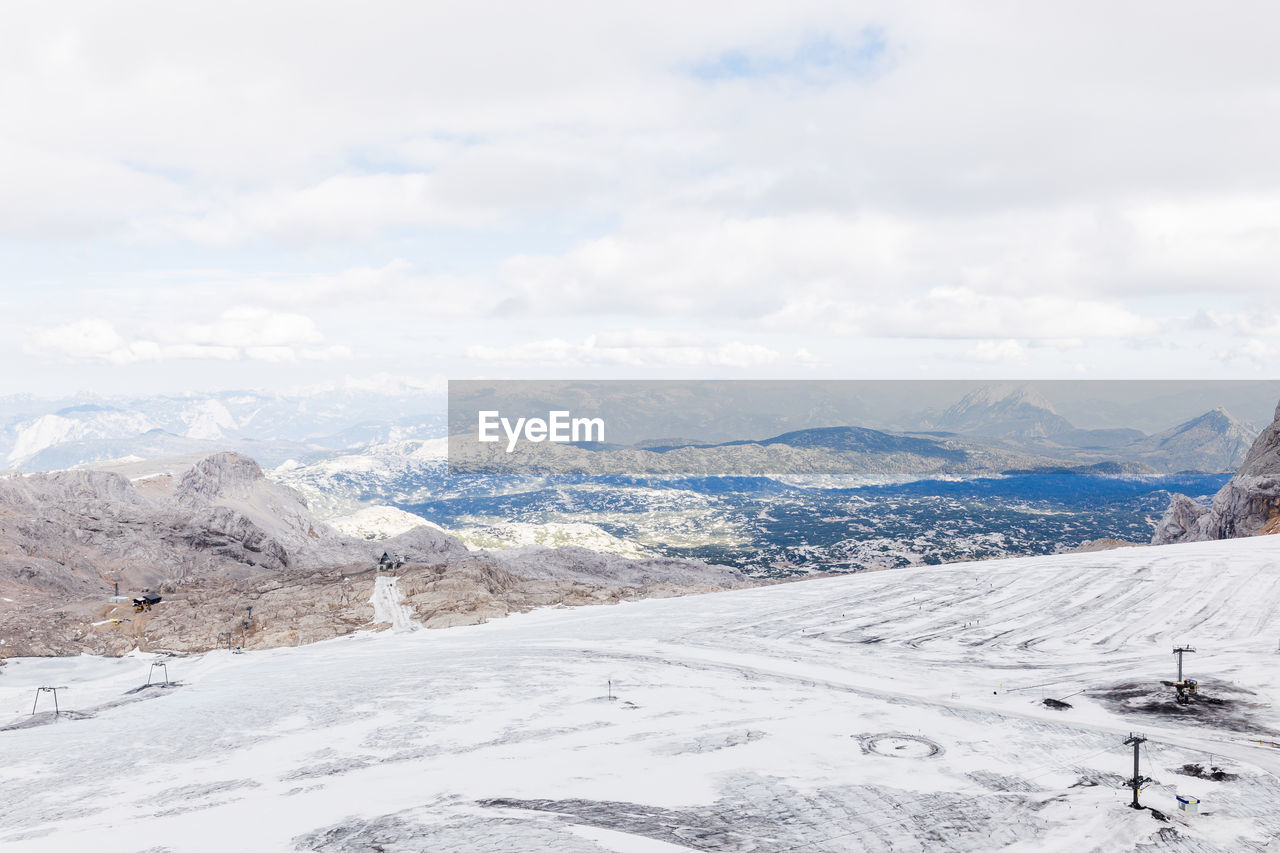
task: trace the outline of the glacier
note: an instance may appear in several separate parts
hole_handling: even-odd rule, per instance
[[[443,630],[367,632],[301,647],[167,658],[172,687],[141,689],[155,656],[12,659],[0,672],[0,851],[437,851],[675,851],[1280,850],[1280,536],[1254,538],[873,572],[703,595],[581,608],[548,608],[484,624]],[[1195,645],[1185,665],[1203,693],[1190,707],[1172,701],[1173,645]],[[1132,754],[1122,743],[1131,732],[1143,732],[1144,811],[1128,809]],[[64,716],[54,717],[47,696],[32,716],[35,688],[57,684]],[[1223,768],[1224,781],[1195,777],[1179,769],[1196,764]],[[1177,794],[1201,797],[1199,817],[1176,811]],[[379,608],[397,603],[389,579],[378,591]]]

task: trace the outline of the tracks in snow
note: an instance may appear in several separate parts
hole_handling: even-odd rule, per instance
[[[379,575],[376,579],[373,593],[370,602],[374,608],[374,622],[379,623],[390,623],[393,631],[402,632],[415,630],[421,626],[414,618],[413,611],[405,604],[403,594],[397,589],[397,580],[396,576]]]

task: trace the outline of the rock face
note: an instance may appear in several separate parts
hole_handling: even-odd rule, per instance
[[[298,492],[266,479],[255,461],[237,453],[221,452],[189,460],[170,473],[161,462],[125,472],[81,470],[10,476],[0,480],[0,591],[40,593],[78,589],[100,591],[118,579],[123,590],[208,578],[240,578],[295,568],[313,569],[370,563],[386,548],[410,552],[419,560],[458,558],[471,553],[459,540],[439,530],[424,527],[377,544],[341,534],[314,518]]]
[[[1158,524],[1152,540],[1153,545],[1185,541],[1198,541],[1204,537],[1198,535],[1201,521],[1210,511],[1209,507],[1198,503],[1184,494],[1174,494],[1169,506]]]
[[[1280,532],[1280,406],[1277,406],[1275,421],[1257,436],[1237,473],[1215,496],[1211,506],[1205,507],[1183,495],[1175,495],[1158,525],[1152,540],[1153,544],[1224,539]]]
[[[538,606],[611,601],[742,585],[738,572],[693,561],[625,558],[578,549],[537,547],[477,553],[437,526],[423,525],[378,542],[345,535],[316,520],[297,491],[266,479],[256,462],[240,454],[221,452],[202,457],[126,465],[111,471],[80,470],[0,477],[0,656],[122,652],[135,648],[194,651],[217,646],[228,633],[253,648],[311,642],[374,626],[371,602],[377,557],[385,550],[404,558],[400,590],[421,622],[431,626],[468,624]],[[129,603],[108,602],[115,581],[125,597],[150,587],[164,597],[152,612],[134,613]]]
[[[137,613],[129,603],[114,603],[99,599],[82,599],[39,607],[27,606],[5,610],[0,635],[0,657],[89,654],[120,655],[137,648],[143,651],[192,653],[230,644],[250,649],[297,645],[334,638],[359,630],[381,630],[391,626],[377,621],[371,601],[379,571],[364,566],[329,570],[283,570],[272,575],[238,579],[205,578],[178,586],[162,586],[163,600],[150,611]],[[623,600],[671,596],[721,589],[718,583],[691,584],[660,581],[635,586],[561,578],[528,578],[512,573],[482,554],[454,561],[429,564],[408,563],[394,573],[398,593],[418,624],[429,629],[475,624],[540,607],[616,603]]]

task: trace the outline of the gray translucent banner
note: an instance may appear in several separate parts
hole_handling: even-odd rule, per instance
[[[676,478],[742,476],[783,477],[798,481],[836,477],[855,483],[992,475],[1011,470],[1087,467],[1131,475],[1231,470],[1259,430],[1272,420],[1280,392],[1280,381],[742,381],[465,380],[449,382],[449,466],[452,473],[540,476]]]

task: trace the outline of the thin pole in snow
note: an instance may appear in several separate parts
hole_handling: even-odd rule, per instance
[[[1147,740],[1143,735],[1131,733],[1124,743],[1126,745],[1132,745],[1133,749],[1134,777],[1126,781],[1126,785],[1132,788],[1133,796],[1131,807],[1135,809],[1142,808],[1139,802],[1139,793],[1143,784],[1153,780],[1148,777],[1141,776],[1139,768],[1139,746]]]

